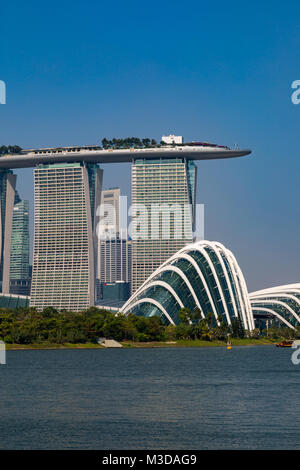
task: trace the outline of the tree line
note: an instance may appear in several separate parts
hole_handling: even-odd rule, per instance
[[[157,143],[155,139],[145,138],[141,139],[137,137],[128,137],[123,139],[115,138],[114,138],[110,140],[106,138],[102,138],[102,146],[104,149],[113,148],[111,149],[128,148],[133,148],[131,147],[138,148],[153,147],[157,146]]]
[[[44,343],[96,343],[101,336],[119,341],[126,340],[141,342],[155,341],[190,340],[199,339],[209,341],[218,340],[225,341],[228,333],[234,338],[244,338],[246,334],[239,319],[234,319],[229,329],[222,316],[219,317],[219,326],[215,322],[213,314],[209,314],[203,320],[197,308],[193,313],[186,309],[180,309],[179,314],[179,322],[177,326],[164,324],[161,318],[156,316],[147,318],[130,314],[126,316],[122,314],[115,314],[106,310],[93,307],[81,312],[59,311],[51,307],[46,308],[40,312],[33,308],[27,307],[15,310],[0,308],[0,339],[7,343],[23,344]],[[284,338],[289,340],[300,336],[300,329],[293,331],[288,328],[269,328],[267,332],[262,332],[274,339]],[[251,337],[259,337],[261,332],[255,330],[251,333]]]
[[[21,152],[22,148],[16,145],[12,145],[6,146],[2,145],[1,147],[0,145],[0,155],[11,154],[19,154]]]

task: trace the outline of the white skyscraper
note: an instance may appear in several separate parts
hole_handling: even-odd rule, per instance
[[[193,242],[193,232],[196,182],[196,167],[193,161],[178,157],[171,159],[156,158],[150,159],[141,158],[133,160],[132,167],[132,205],[143,207],[147,211],[138,214],[140,232],[139,236],[132,237],[132,267],[131,292],[134,293],[160,265],[184,246]],[[167,207],[172,207],[176,209],[170,216],[170,222],[161,214],[153,224],[151,212],[154,206]],[[181,236],[177,236],[178,227],[181,229]],[[187,214],[186,207],[193,209]],[[169,229],[169,237],[164,235]]]
[[[104,207],[102,213],[105,218],[105,225],[103,229],[103,238],[98,237],[98,257],[97,278],[99,282],[112,283],[119,281],[130,282],[131,278],[131,244],[128,240],[127,233],[127,229],[120,229],[120,188],[114,188],[107,190],[103,190],[101,196],[101,203]]]
[[[34,171],[35,197],[34,220],[34,242],[33,265],[30,306],[42,309],[51,305],[59,310],[63,309],[79,311],[95,304],[95,257],[96,253],[95,240],[96,211],[100,201],[102,178],[102,172],[96,164],[73,163],[60,163],[38,166]]]

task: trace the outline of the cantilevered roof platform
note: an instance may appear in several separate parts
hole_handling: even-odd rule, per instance
[[[67,163],[79,162],[98,163],[125,163],[131,162],[136,159],[153,159],[162,158],[166,159],[185,158],[192,160],[207,160],[231,158],[245,156],[250,154],[251,150],[230,149],[222,147],[198,146],[183,146],[143,148],[121,149],[105,149],[89,150],[85,148],[78,148],[74,149],[70,148],[28,150],[24,150],[19,154],[15,154],[0,156],[0,169],[12,169],[34,167],[40,164]]]

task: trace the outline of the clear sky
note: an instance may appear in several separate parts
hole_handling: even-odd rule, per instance
[[[0,77],[7,84],[7,105],[0,105],[0,144],[17,144],[24,148],[29,147],[71,145],[97,143],[104,137],[146,136],[160,139],[161,135],[172,133],[183,135],[186,140],[204,140],[232,146],[236,143],[241,147],[253,149],[253,156],[225,161],[199,162],[197,201],[205,204],[205,234],[207,239],[221,241],[234,252],[244,273],[250,290],[291,282],[300,282],[299,147],[300,106],[291,103],[291,82],[300,78],[300,3],[295,1],[177,1],[84,1],[53,0],[49,2],[16,0],[1,5]],[[130,165],[105,165],[104,170],[104,187],[120,186],[124,195],[130,193]],[[17,185],[22,197],[33,200],[32,170],[20,170]]]

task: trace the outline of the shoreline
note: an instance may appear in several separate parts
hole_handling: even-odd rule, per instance
[[[156,342],[145,342],[121,341],[120,343],[124,349],[128,349],[171,348],[181,348],[194,347],[199,348],[206,347],[226,347],[226,342],[218,340],[214,341],[198,340],[176,340],[178,341]],[[99,349],[103,350],[108,349],[116,349],[114,348],[109,348],[93,343],[66,343],[62,344],[50,343],[34,343],[29,345],[19,344],[6,344],[7,351],[12,350],[16,351],[19,350],[47,350],[86,349]],[[265,338],[263,339],[251,339],[248,338],[244,339],[231,339],[231,343],[232,347],[240,346],[275,345],[277,342]]]

